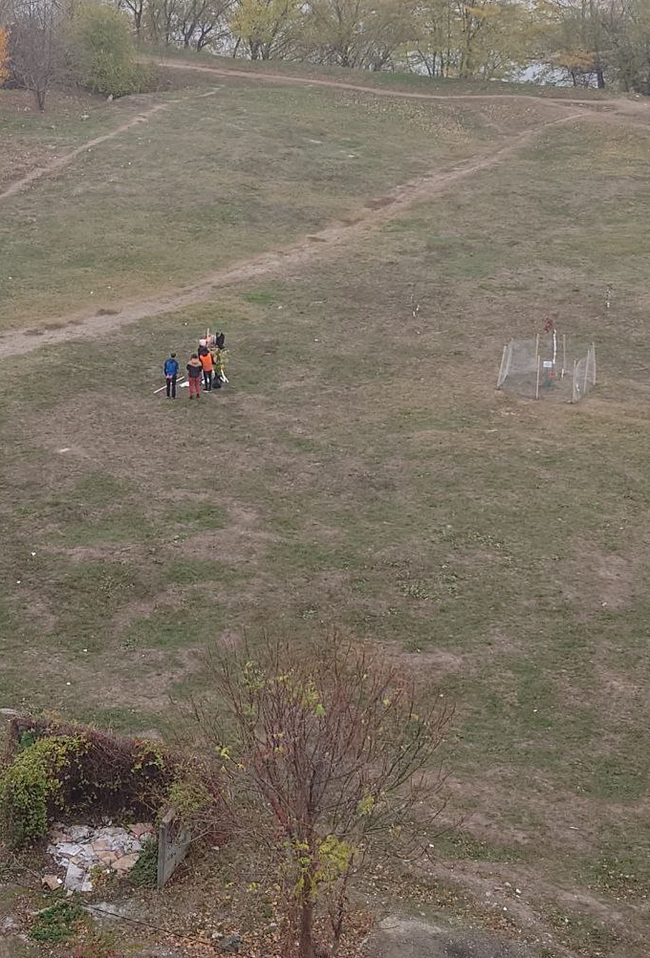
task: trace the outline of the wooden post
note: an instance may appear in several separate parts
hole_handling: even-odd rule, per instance
[[[563,379],[565,375],[566,365],[566,334],[563,334],[563,358],[561,378]]]
[[[503,383],[504,379],[504,371],[506,363],[506,359],[508,347],[506,344],[503,349],[502,358],[498,376],[497,389],[500,389]]]
[[[583,397],[586,396],[587,390],[588,377],[589,369],[589,362],[590,354],[588,350],[586,361],[583,389]]]
[[[595,343],[592,343],[592,352],[593,374],[593,384],[595,387],[597,380],[597,373],[596,356]]]
[[[576,370],[577,372],[577,362],[578,361],[574,360],[574,364],[572,382],[572,400],[574,403],[580,400],[576,393],[577,387]]]
[[[535,396],[536,400],[539,400],[539,396],[540,374],[540,366],[541,360],[538,353],[537,360],[537,366],[536,389],[536,394]]]
[[[175,823],[176,813],[174,809],[169,809],[160,822],[158,840],[157,888],[162,888],[178,866],[185,858],[189,848],[191,837],[187,829]]]

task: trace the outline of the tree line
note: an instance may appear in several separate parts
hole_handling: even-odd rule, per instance
[[[427,0],[116,0],[117,6],[130,15],[133,32],[142,42],[213,52],[258,60],[284,59],[376,70],[406,70],[434,77],[497,79],[535,75],[536,79],[602,87],[610,86],[644,94],[650,94],[650,0]]]
[[[117,96],[152,88],[152,69],[137,61],[136,47],[182,48],[256,60],[282,59],[360,69],[409,71],[434,78],[495,79],[528,79],[616,89],[650,96],[650,0],[388,0],[106,0],[0,0],[0,76],[3,60],[13,82],[32,90],[41,109],[51,84],[71,79],[97,92]]]

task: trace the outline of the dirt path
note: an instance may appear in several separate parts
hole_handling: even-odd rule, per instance
[[[147,122],[156,114],[167,109],[171,106],[185,101],[189,99],[198,99],[214,95],[218,91],[212,90],[194,97],[187,97],[161,102],[138,114],[107,133],[96,137],[82,144],[70,152],[54,160],[45,166],[37,167],[20,179],[15,181],[0,193],[0,202],[21,192],[42,178],[60,171],[74,161],[77,157],[109,140],[119,136],[136,126]]]
[[[545,130],[590,115],[582,111],[553,120],[515,137],[494,152],[483,154],[443,172],[437,171],[403,184],[384,196],[368,200],[353,220],[335,223],[288,246],[252,257],[206,276],[198,283],[175,292],[126,304],[115,310],[99,310],[91,314],[85,312],[63,318],[43,331],[9,331],[0,338],[0,359],[33,350],[45,345],[55,345],[70,340],[89,340],[142,319],[181,309],[211,299],[216,289],[305,266],[380,227],[415,204],[433,198],[459,182],[495,166],[537,137]]]
[[[622,98],[582,99],[574,98],[534,96],[529,94],[509,93],[493,94],[453,93],[437,94],[420,92],[395,90],[324,79],[284,75],[270,72],[255,72],[228,68],[207,66],[180,61],[162,60],[156,63],[164,68],[197,72],[215,75],[223,78],[234,77],[247,80],[288,85],[300,85],[358,92],[383,97],[436,101],[458,100],[463,101],[483,101],[494,102],[511,100],[531,102],[546,105],[604,107],[627,113],[650,112],[650,105],[643,101],[635,101]]]
[[[80,155],[97,146],[124,133],[134,127],[146,122],[155,114],[168,108],[170,101],[154,105],[149,109],[133,117],[111,131],[87,141],[69,153],[57,158],[47,165],[36,168],[20,179],[14,182],[0,193],[0,201],[4,200],[17,194],[31,185],[41,178],[57,172],[69,164]]]

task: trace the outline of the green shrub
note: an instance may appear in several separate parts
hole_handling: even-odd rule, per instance
[[[78,9],[73,22],[72,61],[79,83],[91,91],[107,96],[119,97],[152,89],[155,85],[157,72],[154,66],[136,63],[135,50],[127,19],[118,10],[111,6],[97,3],[87,3]]]
[[[34,922],[29,932],[29,937],[38,942],[50,944],[55,944],[75,935],[76,927],[83,916],[83,911],[79,903],[73,899],[69,901],[62,899],[37,914]]]
[[[0,777],[0,819],[8,841],[13,844],[21,844],[35,841],[45,836],[50,814],[55,810],[63,810],[62,775],[72,760],[82,752],[87,745],[83,737],[55,736],[36,740],[29,746],[22,749]]]
[[[142,844],[142,850],[137,861],[129,873],[129,880],[135,885],[139,887],[155,887],[157,883],[158,855],[158,840],[152,836],[144,840]]]
[[[215,795],[210,789],[208,782],[197,771],[186,768],[177,769],[176,776],[169,789],[167,796],[168,804],[175,809],[177,820],[190,829],[204,827],[206,815],[210,820],[215,804]]]

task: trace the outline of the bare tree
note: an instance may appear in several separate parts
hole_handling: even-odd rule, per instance
[[[148,0],[146,12],[148,30],[154,42],[169,46],[176,42],[176,24],[181,6],[181,0]]]
[[[19,0],[13,4],[10,37],[10,53],[12,73],[19,84],[33,93],[39,110],[45,110],[46,96],[54,82],[62,78],[65,62],[61,32],[62,10],[58,0]]]
[[[242,808],[253,807],[255,841],[265,839],[285,904],[286,955],[314,958],[324,950],[316,914],[327,919],[329,943],[336,952],[344,929],[349,885],[374,848],[401,860],[422,852],[429,839],[431,822],[445,806],[440,792],[445,778],[434,759],[453,712],[444,697],[430,696],[421,710],[413,681],[375,653],[359,650],[334,635],[324,649],[305,657],[291,645],[265,641],[259,655],[245,649],[216,653],[209,659],[208,674],[222,707],[195,707],[195,716],[212,750],[222,757],[224,772],[229,775],[232,819],[242,818]]]
[[[146,5],[146,0],[118,0],[117,8],[127,10],[131,16],[133,21],[133,27],[137,42],[140,40],[144,21],[144,17]]]
[[[179,6],[177,28],[184,47],[201,50],[224,35],[226,31],[225,16],[233,4],[233,0],[187,0]]]

